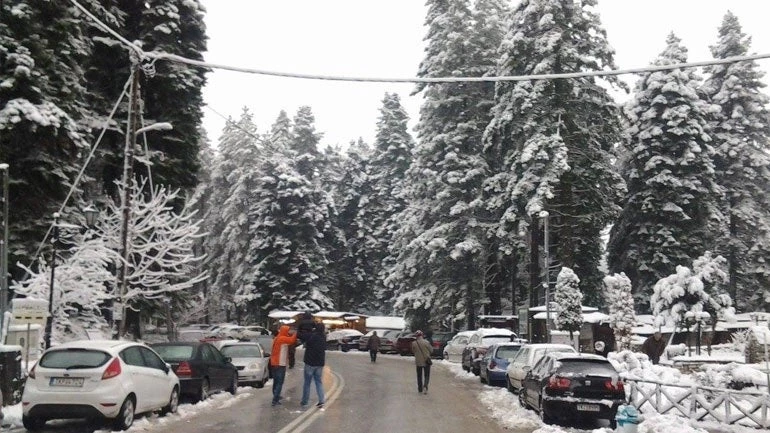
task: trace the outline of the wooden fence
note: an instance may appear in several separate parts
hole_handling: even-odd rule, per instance
[[[726,424],[737,424],[765,429],[770,428],[770,395],[765,391],[743,391],[701,386],[674,385],[655,381],[626,379],[626,384],[629,391],[630,403],[641,411],[652,409],[661,414],[671,413],[680,415],[696,421],[711,420]]]

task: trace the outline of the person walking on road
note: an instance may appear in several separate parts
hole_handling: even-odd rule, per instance
[[[663,339],[660,331],[656,331],[653,335],[647,338],[642,345],[641,349],[649,358],[653,364],[658,364],[661,356],[663,355],[667,342]]]
[[[290,326],[284,325],[279,328],[278,334],[274,339],[271,351],[270,361],[270,365],[273,381],[273,393],[272,406],[280,405],[281,395],[283,385],[287,366],[289,361],[289,347],[295,344],[297,340],[297,335],[290,332]]]
[[[431,357],[432,349],[428,341],[424,339],[423,331],[419,330],[415,332],[416,339],[412,342],[411,346],[415,361],[417,378],[418,393],[422,393],[427,394],[430,377],[430,370],[432,362]]]
[[[367,348],[368,348],[371,360],[372,363],[376,362],[377,354],[379,350],[381,341],[379,336],[378,336],[376,331],[372,331],[372,334],[367,342]]]
[[[305,349],[304,358],[304,378],[303,391],[301,403],[301,407],[307,407],[309,398],[311,381],[315,383],[318,399],[317,408],[323,409],[325,402],[325,398],[322,380],[322,374],[325,363],[325,353],[326,343],[324,325],[318,322],[312,329],[299,332],[299,338],[304,344]]]

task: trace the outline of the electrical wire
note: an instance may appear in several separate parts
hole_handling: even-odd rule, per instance
[[[351,82],[388,83],[447,83],[520,81],[566,79],[636,74],[679,69],[728,64],[740,62],[766,59],[770,58],[770,53],[728,57],[723,59],[715,59],[703,61],[677,63],[665,65],[651,65],[643,67],[624,69],[545,74],[540,74],[505,76],[463,77],[436,77],[390,78],[341,76],[284,72],[217,64],[185,57],[160,51],[146,52],[136,45],[129,42],[112,29],[90,13],[75,0],[69,0],[106,31],[135,52],[144,60],[151,59],[156,60],[160,59],[209,69],[217,69],[268,76],[302,79]]]

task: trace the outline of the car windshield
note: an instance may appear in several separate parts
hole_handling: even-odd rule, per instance
[[[617,372],[614,368],[608,361],[598,360],[582,360],[567,359],[559,361],[559,366],[557,370],[560,373],[574,374],[590,376],[616,376]]]
[[[255,357],[261,357],[260,351],[258,346],[253,345],[233,345],[222,347],[220,351],[224,356],[228,356],[232,358]]]
[[[521,346],[503,346],[498,348],[496,355],[497,358],[502,358],[506,359],[509,358],[513,358],[518,352]]]
[[[183,345],[166,345],[162,346],[156,346],[152,348],[166,361],[183,360],[187,360],[192,358],[193,352],[193,346]]]
[[[39,362],[40,367],[51,368],[60,368],[64,369],[73,368],[95,368],[103,365],[113,357],[110,354],[97,350],[75,349],[67,349],[63,350],[56,350],[46,353]]]

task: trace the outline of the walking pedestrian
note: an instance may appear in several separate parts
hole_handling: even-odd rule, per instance
[[[307,407],[309,399],[311,381],[315,383],[318,399],[317,408],[323,409],[325,402],[325,398],[322,380],[322,374],[325,364],[325,354],[326,342],[324,325],[318,322],[310,331],[300,331],[299,338],[303,343],[305,348],[304,359],[304,376],[303,393],[301,403],[302,408]]]
[[[428,341],[424,339],[424,333],[420,330],[416,330],[415,335],[416,339],[412,342],[411,346],[415,361],[417,378],[418,393],[422,393],[427,394],[430,377],[430,370],[432,362],[431,357],[432,349]]]
[[[270,365],[273,381],[273,393],[272,406],[280,405],[281,395],[283,385],[287,366],[289,361],[289,347],[295,344],[297,340],[297,334],[290,332],[290,326],[284,325],[279,328],[278,334],[274,339],[271,351],[270,361]]]
[[[379,350],[381,342],[380,338],[377,334],[377,331],[372,331],[372,334],[367,342],[367,347],[369,351],[370,357],[372,363],[376,362],[377,354]]]

